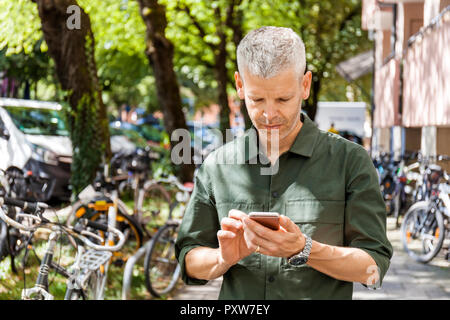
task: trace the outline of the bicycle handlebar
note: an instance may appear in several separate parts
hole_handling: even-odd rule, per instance
[[[90,232],[83,230],[79,233],[72,228],[67,227],[63,226],[71,233],[75,233],[78,238],[89,247],[95,250],[100,251],[112,251],[110,252],[118,251],[122,248],[126,240],[124,234],[119,230],[113,227],[107,226],[106,231],[115,234],[119,239],[118,243],[114,245],[98,245],[94,243],[84,236],[93,236]],[[98,223],[95,224],[100,225],[104,227],[105,226]]]
[[[11,218],[6,215],[1,207],[2,207],[3,203],[4,203],[3,198],[0,198],[0,219],[2,220],[9,225],[17,229],[19,229],[25,231],[32,231],[36,229],[38,224],[42,223],[41,222],[40,218],[36,216],[31,216],[34,220],[38,221],[38,223],[30,226],[26,226],[18,222]]]
[[[48,205],[44,203],[40,202],[29,202],[17,199],[6,197],[4,197],[4,204],[8,206],[13,206],[21,208],[25,213],[36,214],[48,208]]]
[[[125,235],[118,229],[95,222],[89,221],[85,224],[96,229],[102,230],[106,232],[110,232],[117,236],[119,239],[118,243],[114,245],[98,245],[89,240],[86,236],[93,236],[93,234],[85,230],[77,230],[73,227],[69,227],[59,224],[54,223],[45,219],[45,223],[43,225],[40,217],[33,215],[27,215],[23,214],[21,215],[36,221],[37,223],[27,226],[9,217],[5,213],[1,207],[6,201],[0,197],[0,219],[12,227],[25,231],[33,231],[40,227],[47,228],[58,227],[65,230],[72,235],[78,238],[86,245],[94,250],[103,251],[117,251],[121,249],[125,242]],[[15,204],[6,204],[16,206],[19,202],[11,201]],[[36,207],[40,207],[39,203],[35,203]],[[11,203],[10,198],[7,202]]]
[[[83,218],[79,220],[79,221],[82,225],[91,227],[98,230],[106,232],[108,231],[108,226],[104,224],[93,221]]]
[[[188,192],[192,191],[191,188],[186,187],[179,181],[177,177],[173,175],[168,175],[170,176],[166,176],[166,178],[160,178],[155,181],[162,182],[171,184],[175,184],[177,188],[181,190],[182,191]]]

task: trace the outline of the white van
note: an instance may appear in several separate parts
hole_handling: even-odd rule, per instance
[[[63,200],[69,200],[71,192],[69,186],[70,174],[70,167],[72,160],[72,147],[69,134],[61,115],[62,107],[59,103],[5,98],[0,98],[0,169],[4,170],[16,168],[47,182],[40,191],[38,200],[46,201],[53,197]]]

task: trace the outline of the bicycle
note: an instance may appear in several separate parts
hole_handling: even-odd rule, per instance
[[[152,295],[156,297],[160,297],[172,291],[178,281],[180,274],[180,267],[175,256],[175,243],[183,214],[193,189],[193,183],[181,183],[175,176],[171,175],[170,176],[158,179],[153,183],[164,183],[174,187],[178,190],[175,197],[175,201],[172,204],[167,222],[160,228],[151,241],[152,241],[146,253],[144,264],[145,279],[147,288]],[[178,212],[174,214],[176,207]]]
[[[23,171],[15,167],[11,167],[6,170],[0,170],[0,196],[7,196],[14,199],[31,200],[38,200],[36,193],[38,191],[45,191],[47,185],[45,181],[42,181],[38,178],[33,176],[31,172],[24,173]],[[27,244],[31,244],[30,233],[11,227],[0,219],[0,262],[9,256],[11,260],[11,269],[13,273],[18,274],[14,259],[20,254]],[[6,207],[7,215],[13,219],[14,219],[19,212],[17,212],[16,207]]]
[[[86,219],[80,220],[76,227],[68,227],[60,223],[50,221],[43,216],[43,211],[49,207],[43,203],[33,203],[4,197],[0,199],[0,218],[9,225],[21,230],[34,232],[39,228],[46,228],[51,230],[48,240],[44,257],[41,261],[38,276],[34,287],[22,290],[22,300],[53,300],[53,296],[49,292],[48,276],[50,268],[67,279],[66,284],[65,300],[75,300],[81,298],[103,299],[109,263],[112,253],[121,249],[125,242],[125,238],[122,232],[114,227],[115,219],[114,210],[110,210],[111,218],[106,225],[93,222]],[[86,251],[83,246],[76,244],[77,254],[74,263],[66,269],[53,261],[54,250],[59,236],[64,231],[70,238],[74,237],[90,249]],[[21,208],[25,213],[18,214],[29,222],[21,223],[7,216],[1,208],[2,204]],[[95,233],[88,231],[88,227],[108,233],[108,245],[98,245],[89,239],[94,239],[100,242],[104,240]],[[112,244],[115,237],[119,239],[117,244]]]
[[[109,174],[109,166],[105,165],[101,167],[93,184],[95,188],[91,185],[87,186],[78,196],[78,201],[73,204],[71,213],[67,216],[66,226],[73,226],[79,219],[84,218],[93,221],[104,223],[108,220],[109,210],[112,207],[118,208],[115,217],[118,229],[124,233],[127,245],[120,251],[114,253],[113,262],[117,265],[123,265],[130,255],[131,255],[139,249],[144,241],[144,230],[136,219],[132,215],[128,214],[127,206],[122,202],[118,196],[117,185],[116,181],[111,178]],[[104,237],[104,233],[100,232],[100,236]]]
[[[374,159],[373,162],[379,175],[380,190],[386,205],[386,209],[387,215],[393,215],[396,221],[396,228],[400,227],[400,216],[404,213],[411,202],[411,181],[408,174],[416,166],[407,166],[406,162],[411,159],[416,157],[416,153],[406,153],[401,156],[399,161],[394,161],[392,153],[382,153],[379,158]]]
[[[450,237],[450,232],[449,223],[450,219],[449,176],[440,166],[434,165],[429,165],[426,171],[425,178],[427,182],[429,194],[429,199],[418,202],[411,206],[404,218],[401,229],[402,244],[408,255],[418,262],[427,263],[433,259],[441,250],[445,239]],[[449,252],[445,255],[449,260]],[[439,182],[444,179],[443,183]]]
[[[158,159],[158,155],[148,147],[144,149],[138,147],[132,154],[123,155],[115,160],[116,167],[120,158],[122,162],[116,170],[118,175],[112,179],[126,176],[126,179],[122,179],[118,184],[118,190],[119,194],[124,195],[128,192],[132,195],[133,203],[133,217],[140,223],[142,228],[150,239],[152,232],[148,231],[150,222],[159,216],[164,220],[167,219],[171,209],[171,198],[170,193],[153,179],[150,179],[150,169],[151,161]],[[155,226],[158,227],[158,222],[149,227],[153,232]]]

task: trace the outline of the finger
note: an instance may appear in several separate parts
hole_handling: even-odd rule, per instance
[[[243,227],[242,222],[238,220],[226,217],[223,217],[221,221],[221,225],[222,229],[229,230],[234,231],[232,230],[238,231],[242,229]]]
[[[249,228],[254,233],[258,236],[266,239],[267,240],[274,239],[275,236],[276,238],[277,232],[275,231],[270,229],[251,219],[247,217],[243,221],[244,227]]]
[[[242,211],[235,209],[231,209],[228,214],[228,217],[236,219],[241,220],[245,219],[248,215]]]
[[[259,236],[255,233],[249,228],[245,228],[244,231],[244,238],[246,242],[248,248],[249,248],[254,251],[259,247],[260,248],[258,252],[262,254],[269,255],[273,255],[273,254],[276,250],[276,245],[271,241],[266,239]]]
[[[233,232],[225,230],[220,230],[217,232],[217,236],[219,240],[228,239],[232,239],[236,237],[236,234]]]
[[[299,229],[298,227],[289,217],[285,216],[280,216],[279,220],[281,228],[282,226],[284,230],[291,233],[298,233]]]

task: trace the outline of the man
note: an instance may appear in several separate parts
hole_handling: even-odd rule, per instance
[[[365,149],[338,136],[321,131],[301,110],[301,101],[308,98],[312,75],[309,71],[305,73],[305,48],[299,36],[287,28],[264,27],[248,33],[238,46],[237,55],[239,72],[235,73],[236,86],[239,97],[245,100],[249,115],[255,128],[212,153],[201,166],[195,180],[195,187],[181,226],[176,245],[176,254],[181,267],[183,280],[189,284],[205,284],[209,280],[224,276],[219,299],[352,299],[353,281],[369,286],[379,286],[389,266],[392,248],[386,236],[386,219],[385,206],[379,190],[377,174]],[[248,218],[251,211],[279,212],[280,229],[273,231]],[[273,169],[269,175],[265,173],[268,168]]]

